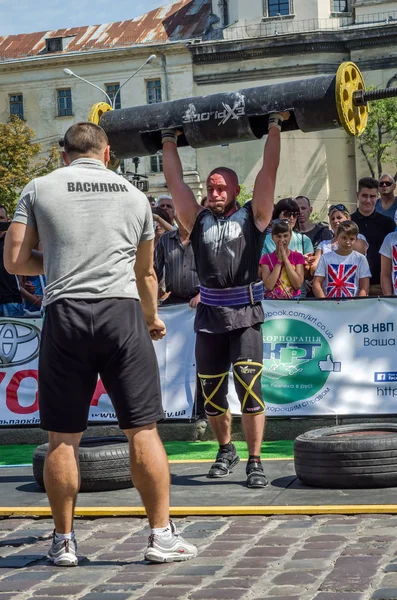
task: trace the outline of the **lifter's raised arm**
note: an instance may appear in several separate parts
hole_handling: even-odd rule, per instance
[[[279,166],[281,143],[281,123],[289,118],[289,112],[275,113],[269,116],[268,135],[265,146],[263,164],[256,178],[253,192],[252,207],[256,226],[260,231],[264,231],[271,220],[274,206],[274,197],[277,171]]]
[[[190,187],[183,181],[183,170],[177,147],[177,136],[174,130],[166,130],[162,132],[163,152],[163,169],[167,185],[172,197],[178,218],[189,234],[193,228],[197,215],[204,209],[198,204]]]

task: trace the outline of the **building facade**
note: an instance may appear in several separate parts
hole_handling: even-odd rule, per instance
[[[18,114],[35,130],[39,142],[46,148],[55,144],[72,123],[86,119],[92,104],[105,99],[105,92],[118,108],[304,79],[335,72],[341,62],[351,60],[357,63],[364,75],[367,85],[386,86],[397,73],[397,2],[384,0],[236,0],[180,0],[137,19],[114,24],[0,38],[0,121],[6,122],[11,114]],[[308,134],[297,131],[283,135],[282,155],[276,193],[276,198],[305,194],[313,200],[316,213],[324,213],[327,203],[342,202],[355,206],[356,179],[369,173],[354,140],[338,128],[330,130]],[[206,175],[217,163],[235,168],[249,192],[262,160],[264,140],[254,141],[196,150],[187,147],[181,151],[186,179],[199,200],[204,192]],[[160,154],[133,162],[127,159],[123,166],[127,177],[132,178],[135,172],[148,178],[150,194],[157,195],[166,191]],[[64,68],[98,86],[100,90],[66,73]],[[151,54],[157,56],[140,69]],[[396,165],[386,165],[393,174]]]

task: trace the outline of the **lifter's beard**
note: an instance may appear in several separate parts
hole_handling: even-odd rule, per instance
[[[215,216],[226,216],[230,213],[229,212],[236,208],[236,198],[232,199],[229,203],[222,206],[208,206],[212,212]]]

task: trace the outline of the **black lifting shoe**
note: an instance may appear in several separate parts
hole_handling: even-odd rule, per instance
[[[218,452],[215,461],[211,467],[207,475],[207,478],[222,478],[227,476],[231,471],[234,466],[237,465],[240,460],[235,447],[233,444],[230,444],[231,448],[230,450],[220,449]]]
[[[260,460],[250,460],[247,464],[246,468],[247,480],[247,487],[252,488],[263,488],[268,485],[268,481],[264,473],[262,464]]]

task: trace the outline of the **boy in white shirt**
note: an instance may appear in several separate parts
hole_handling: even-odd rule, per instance
[[[371,274],[366,257],[351,248],[357,239],[359,232],[357,225],[351,221],[342,221],[338,227],[336,238],[339,249],[323,254],[316,269],[313,285],[313,292],[316,298],[350,298],[358,296],[367,296],[369,289],[369,280]]]
[[[388,296],[397,295],[397,232],[392,232],[386,236],[380,249],[381,259],[381,273],[380,278],[383,295]]]

